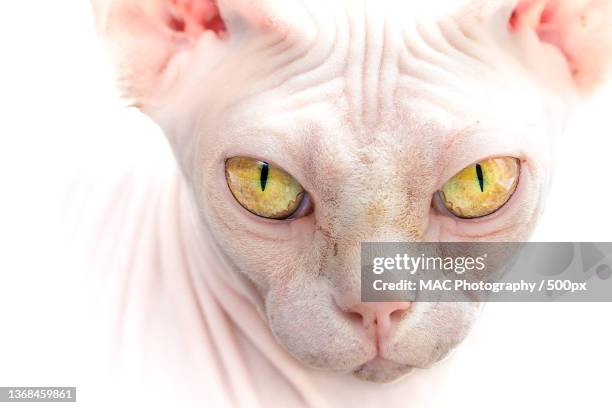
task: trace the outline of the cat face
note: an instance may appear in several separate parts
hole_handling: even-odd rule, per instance
[[[526,241],[538,220],[551,174],[552,148],[576,96],[589,90],[602,78],[607,61],[576,47],[595,37],[610,39],[598,17],[611,9],[608,1],[537,1],[455,4],[436,2],[425,10],[402,1],[374,2],[313,2],[171,1],[147,2],[118,0],[98,4],[99,25],[114,43],[128,95],[166,132],[197,202],[203,229],[219,254],[218,267],[248,282],[256,294],[253,300],[279,343],[298,360],[314,368],[353,373],[364,380],[390,382],[416,367],[425,368],[440,360],[465,337],[479,310],[477,303],[362,303],[360,299],[360,243],[380,241]],[[462,170],[474,167],[484,194],[484,184],[501,186],[485,202],[479,194],[448,192],[449,183],[461,183]]]

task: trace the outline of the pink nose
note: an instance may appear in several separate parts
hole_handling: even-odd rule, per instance
[[[349,308],[348,312],[356,314],[360,316],[365,329],[369,331],[371,327],[375,325],[375,328],[378,339],[383,339],[387,337],[392,329],[393,323],[401,319],[411,307],[411,302],[371,302],[369,303],[358,303]]]

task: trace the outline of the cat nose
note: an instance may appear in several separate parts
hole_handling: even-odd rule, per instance
[[[403,318],[407,313],[411,307],[411,302],[370,302],[366,303],[360,302],[349,308],[348,312],[360,318],[366,331],[370,331],[374,327],[379,340],[384,339],[388,336],[392,329],[394,324]]]

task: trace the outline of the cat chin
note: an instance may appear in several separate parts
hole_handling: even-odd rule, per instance
[[[414,367],[408,364],[402,364],[378,357],[365,363],[351,373],[358,379],[365,381],[377,383],[389,383],[399,381],[412,372]]]

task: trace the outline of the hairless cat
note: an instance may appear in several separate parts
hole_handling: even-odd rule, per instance
[[[164,177],[117,182],[96,232],[118,242],[103,260],[116,290],[117,343],[141,352],[137,337],[173,362],[163,367],[183,381],[201,403],[217,406],[347,406],[345,389],[354,389],[352,406],[419,404],[406,373],[438,363],[466,337],[480,310],[479,303],[392,302],[362,303],[360,297],[360,242],[527,241],[543,209],[551,176],[554,144],[573,108],[605,82],[612,59],[612,0],[422,0],[93,0],[97,26],[113,57],[124,96],[162,128],[176,159],[175,171]]]

